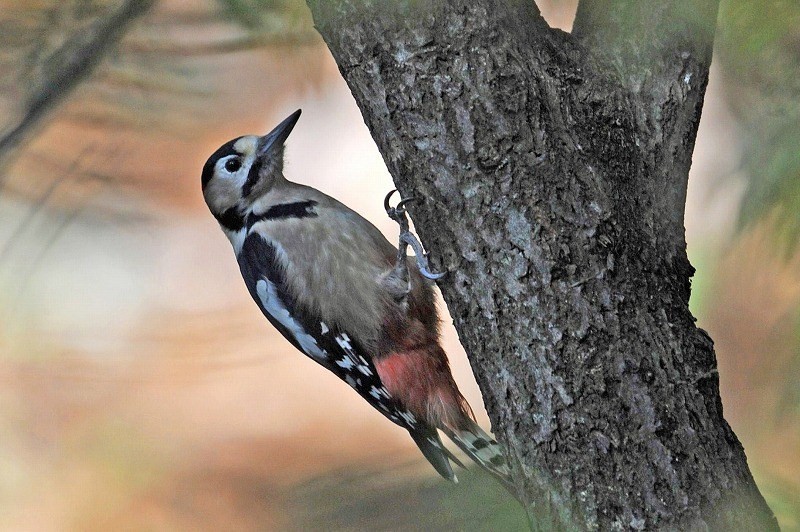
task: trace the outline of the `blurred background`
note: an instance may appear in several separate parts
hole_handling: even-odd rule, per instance
[[[397,228],[383,213],[380,200],[393,185],[358,111],[303,2],[296,0],[0,0],[0,529],[15,530],[456,530],[523,530],[525,516],[499,487],[476,472],[463,473],[458,487],[443,483],[422,459],[406,432],[387,422],[341,382],[293,350],[260,315],[243,286],[231,248],[203,203],[198,175],[206,157],[222,143],[243,133],[264,133],[298,107],[305,111],[287,146],[287,176],[325,191],[357,209],[395,241]],[[785,530],[800,530],[800,263],[797,246],[800,217],[800,6],[793,1],[727,0],[722,5],[715,58],[691,173],[686,219],[690,258],[696,269],[691,308],[716,342],[725,416],[744,445],[756,480]],[[480,393],[446,314],[446,344],[458,383],[486,427]],[[570,30],[576,1],[538,0],[550,24]]]

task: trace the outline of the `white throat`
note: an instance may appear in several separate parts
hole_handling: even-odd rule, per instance
[[[246,228],[242,228],[236,231],[233,231],[224,227],[221,227],[223,231],[231,243],[233,247],[234,251],[237,256],[240,252],[247,234]]]

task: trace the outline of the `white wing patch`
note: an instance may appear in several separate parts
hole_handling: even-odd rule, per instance
[[[350,337],[345,333],[339,334],[341,335],[336,336],[336,340],[340,347],[344,350],[349,354],[353,353],[352,347],[350,343]]]
[[[377,387],[373,385],[370,389],[370,393],[375,399],[379,399],[383,398],[388,399],[390,396],[387,390],[383,386]]]
[[[336,364],[346,370],[351,370],[354,366],[354,364],[352,360],[349,356],[347,356],[337,361],[336,360]]]
[[[328,356],[327,352],[321,349],[314,338],[304,330],[300,323],[295,320],[279,298],[274,284],[268,280],[262,279],[257,281],[256,286],[256,291],[265,310],[291,333],[302,349],[307,355],[315,359],[322,360],[327,360]]]
[[[350,337],[346,333],[342,333],[334,337],[337,343],[345,353],[345,356],[341,359],[336,361],[336,364],[345,369],[349,370],[355,367],[363,374],[366,376],[372,376],[373,374],[368,362],[364,357],[356,354],[352,346]]]
[[[400,411],[399,414],[407,424],[412,426],[417,423],[416,419],[412,413],[405,411]]]

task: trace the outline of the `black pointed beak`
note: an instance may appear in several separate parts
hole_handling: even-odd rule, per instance
[[[268,153],[273,149],[282,147],[298,120],[301,114],[301,109],[298,109],[279,124],[270,132],[259,139],[257,151],[258,157]]]

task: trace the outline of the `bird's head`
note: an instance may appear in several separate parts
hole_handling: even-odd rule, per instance
[[[297,110],[284,120],[269,133],[261,137],[253,135],[239,137],[224,144],[211,155],[203,167],[202,176],[202,187],[205,200],[211,212],[224,228],[237,232],[244,224],[244,219],[253,202],[267,192],[278,182],[282,180],[284,144],[301,114],[301,110]]]

